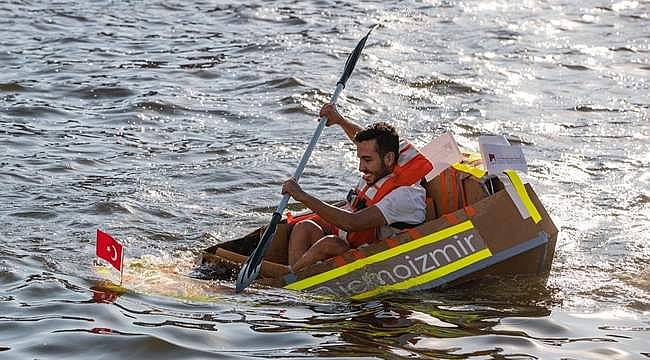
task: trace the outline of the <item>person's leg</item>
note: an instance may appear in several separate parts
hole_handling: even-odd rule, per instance
[[[341,254],[350,249],[349,246],[345,240],[333,235],[329,235],[323,237],[316,242],[313,246],[309,247],[302,257],[299,258],[296,262],[292,264],[292,270],[297,271],[309,265],[316,263],[317,261],[327,259]]]
[[[315,222],[311,220],[305,220],[299,222],[293,226],[293,228],[289,237],[288,252],[288,262],[290,266],[293,266],[296,261],[301,258],[310,247],[325,235],[323,229]]]

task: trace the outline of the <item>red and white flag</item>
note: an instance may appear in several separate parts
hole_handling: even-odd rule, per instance
[[[96,253],[98,257],[103,259],[110,263],[114,267],[121,272],[123,250],[123,245],[117,241],[107,234],[98,229],[97,230]]]

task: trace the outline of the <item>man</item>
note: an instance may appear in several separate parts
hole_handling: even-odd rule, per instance
[[[346,207],[340,208],[326,203],[302,190],[293,177],[284,182],[282,192],[287,193],[313,211],[317,215],[301,220],[295,224],[289,237],[288,254],[289,265],[293,271],[297,271],[320,260],[339,255],[350,249],[391,236],[401,228],[420,224],[425,221],[426,191],[418,182],[432,169],[430,162],[411,145],[406,142],[400,142],[397,132],[391,125],[381,122],[362,129],[358,124],[343,117],[333,104],[325,104],[319,114],[327,118],[326,126],[339,125],[356,145],[359,162],[359,170],[363,175],[359,185],[350,193]]]

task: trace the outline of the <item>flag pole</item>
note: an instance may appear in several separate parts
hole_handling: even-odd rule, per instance
[[[120,270],[120,287],[122,287],[123,279],[123,275],[125,264],[123,260],[124,258],[124,254],[125,250],[123,246],[121,254],[121,260],[120,265],[121,263]]]

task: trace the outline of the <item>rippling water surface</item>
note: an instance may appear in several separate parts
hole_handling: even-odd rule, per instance
[[[319,0],[262,2],[164,1],[0,1],[0,308],[0,358],[132,359],[313,357],[368,358],[518,358],[633,359],[650,357],[650,36],[649,1],[406,1],[356,2]],[[187,278],[200,248],[241,235],[267,222],[279,198],[280,183],[291,174],[314,129],[317,110],[329,98],[349,50],[374,23],[379,24],[339,102],[341,111],[361,123],[388,119],[419,146],[441,132],[452,131],[461,145],[472,148],[482,134],[502,134],[522,144],[530,165],[529,179],[560,229],[556,258],[547,284],[524,279],[452,291],[391,295],[363,303],[324,299],[256,286],[243,295],[234,295],[232,283],[203,282]],[[339,129],[326,129],[301,181],[308,190],[327,200],[338,200],[357,176],[354,152]],[[91,267],[94,255],[94,230],[100,226],[125,243],[129,260],[124,283],[135,291],[122,294],[109,284],[99,282]]]

